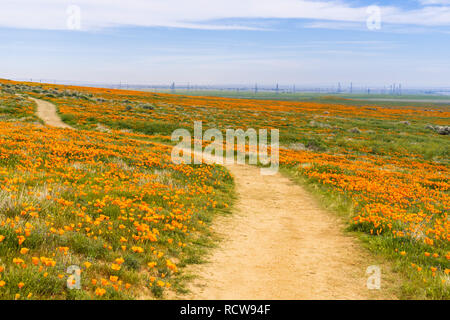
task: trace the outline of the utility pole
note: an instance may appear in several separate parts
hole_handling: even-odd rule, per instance
[[[350,92],[352,95],[353,91],[353,86],[351,81],[350,86]]]
[[[279,92],[279,86],[277,82],[276,87],[276,94],[280,93]]]
[[[257,83],[255,83],[254,92],[256,95],[258,92],[258,88]]]

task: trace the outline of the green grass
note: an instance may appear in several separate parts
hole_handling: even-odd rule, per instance
[[[61,113],[63,120],[76,127],[91,130],[99,123],[113,129],[125,129],[149,135],[170,135],[175,128],[186,128],[192,131],[193,121],[201,119],[204,123],[204,129],[209,127],[226,128],[261,128],[274,127],[280,129],[280,142],[283,147],[290,148],[291,144],[302,143],[307,151],[322,155],[344,155],[344,160],[355,161],[365,157],[380,165],[380,171],[383,165],[393,165],[391,175],[410,170],[408,165],[411,161],[437,168],[435,172],[442,171],[442,175],[435,183],[448,181],[446,174],[450,159],[450,139],[426,128],[427,123],[449,125],[449,119],[443,112],[450,110],[445,104],[422,102],[407,103],[399,101],[362,101],[368,98],[386,99],[393,96],[373,95],[340,95],[290,94],[257,93],[239,93],[240,96],[234,96],[230,93],[208,91],[208,95],[215,96],[239,97],[247,99],[268,99],[327,103],[327,108],[310,111],[305,111],[301,108],[286,111],[274,109],[255,111],[242,100],[242,106],[228,109],[215,105],[215,101],[207,101],[211,105],[181,105],[187,97],[183,94],[204,95],[206,91],[182,92],[177,90],[179,100],[164,101],[165,97],[149,94],[146,98],[132,93],[112,99],[109,95],[98,95],[110,101],[97,116],[90,114],[90,108],[94,103],[96,96],[80,98],[81,94],[62,98],[56,94],[48,99],[61,107],[68,104],[72,110]],[[429,268],[437,265],[442,269],[449,267],[444,257],[448,246],[441,245],[431,249],[440,253],[440,257],[433,260],[423,258],[423,252],[430,249],[418,241],[413,241],[409,238],[401,239],[384,234],[377,236],[370,235],[371,226],[362,224],[355,227],[349,223],[361,208],[354,207],[349,194],[338,190],[313,179],[308,179],[292,166],[284,165],[281,171],[313,193],[327,209],[337,214],[349,226],[347,232],[358,237],[373,254],[389,261],[404,283],[398,292],[398,297],[406,299],[422,298],[433,299],[449,299],[448,285],[443,285],[431,276]],[[194,246],[187,248],[179,266],[202,262],[204,255],[214,244],[213,235],[203,232],[193,242]],[[95,257],[101,250],[79,238],[71,245]],[[219,199],[231,199],[233,191],[232,182],[227,181],[215,196]],[[230,210],[225,208],[207,209],[198,215],[198,219],[211,223],[215,213]],[[351,171],[345,172],[337,164],[318,168],[317,172],[325,173],[329,172],[353,175]],[[127,269],[135,269],[143,262],[133,254],[126,257]],[[179,292],[185,292],[183,281],[192,276],[181,273],[173,288]],[[138,136],[134,139],[150,139],[168,144],[167,138],[159,137]],[[406,96],[402,98],[421,100],[426,99],[444,100],[440,97],[416,96]],[[145,200],[163,206],[165,202],[156,197],[146,196]],[[412,271],[411,262],[419,263],[424,269],[421,274]],[[425,209],[421,203],[411,205],[410,213]],[[114,208],[104,207],[105,212],[112,217],[118,216]],[[436,188],[432,181],[421,181],[431,192]],[[4,166],[12,167],[18,159],[5,159]],[[189,182],[182,177],[174,175],[181,185]],[[338,106],[359,106],[350,112]],[[152,288],[154,296],[161,297],[160,289]],[[140,103],[151,105],[152,109],[139,108]],[[403,257],[398,254],[403,249],[409,253]],[[112,119],[116,114],[128,119]],[[351,128],[359,128],[360,132],[350,132]],[[376,106],[376,110],[368,109],[367,105]],[[102,161],[109,162],[113,160],[106,157]],[[82,110],[78,115],[69,113]],[[438,111],[423,112],[431,108]],[[178,234],[170,234],[175,240]],[[10,216],[18,214],[11,210]],[[388,113],[384,108],[397,113]],[[123,193],[127,198],[133,195]],[[91,194],[92,200],[97,195]]]
[[[318,102],[323,103],[353,105],[357,106],[374,105],[386,107],[409,105],[420,107],[435,107],[439,108],[443,106],[450,106],[450,96],[415,94],[396,95],[384,94],[358,94],[336,93],[290,92],[277,92],[260,91],[256,93],[252,91],[210,90],[196,90],[178,89],[174,90],[164,89],[135,89],[141,91],[166,93],[184,96],[219,97],[239,99],[274,100],[308,102]],[[389,99],[395,101],[385,101]]]
[[[429,268],[436,264],[431,264],[429,259],[423,258],[423,252],[430,248],[416,243],[412,243],[404,239],[396,239],[391,237],[371,236],[348,223],[355,214],[355,208],[350,196],[334,190],[328,186],[318,183],[313,179],[309,179],[301,175],[299,171],[294,168],[283,167],[280,172],[296,183],[305,188],[308,192],[314,196],[323,208],[337,215],[346,227],[345,232],[349,233],[360,240],[364,247],[368,249],[372,255],[382,261],[382,263],[388,264],[401,280],[400,283],[394,282],[387,285],[388,288],[394,291],[398,298],[406,300],[414,299],[446,300],[450,299],[450,290],[449,286],[443,286],[439,279],[432,279],[430,269],[424,268],[423,272],[427,277],[428,282],[424,282],[422,278],[418,277],[416,272],[412,272],[411,261],[408,257],[400,258],[398,252],[405,248],[416,257],[421,257],[420,264]],[[442,255],[439,262],[443,265],[448,264]]]

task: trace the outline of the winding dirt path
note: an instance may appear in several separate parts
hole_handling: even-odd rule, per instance
[[[217,217],[212,228],[222,239],[218,247],[212,251],[206,264],[188,266],[186,272],[198,276],[189,285],[190,294],[172,297],[180,299],[265,299],[396,299],[389,288],[384,285],[393,280],[393,275],[383,269],[382,290],[368,290],[366,285],[367,279],[366,268],[377,263],[371,255],[366,252],[352,236],[344,234],[342,222],[333,214],[322,209],[315,199],[301,187],[278,173],[271,176],[261,176],[259,168],[253,166],[232,164],[226,166],[234,176],[238,196],[233,215]],[[55,106],[49,102],[32,98],[38,105],[37,114],[47,125],[64,128],[71,128],[58,117]],[[216,159],[205,159],[212,162]]]
[[[318,202],[301,187],[278,173],[271,176],[261,176],[259,168],[254,166],[233,164],[226,166],[231,172],[235,179],[238,198],[233,215],[217,217],[213,225],[213,230],[221,239],[219,247],[212,251],[207,263],[188,267],[187,272],[198,276],[188,286],[190,294],[176,298],[191,299],[229,299],[246,300],[261,299],[265,300],[286,299],[302,300],[313,299],[395,299],[391,286],[385,284],[395,282],[388,266],[382,264],[382,290],[368,290],[366,268],[371,265],[378,265],[382,263],[367,253],[352,236],[343,233],[343,224],[334,214],[323,210]],[[214,158],[208,161],[215,162]]]
[[[65,123],[61,120],[57,113],[57,109],[55,105],[49,102],[42,100],[30,97],[30,99],[34,101],[37,105],[37,116],[44,121],[45,124],[49,126],[62,128],[66,128],[73,129],[72,127]]]

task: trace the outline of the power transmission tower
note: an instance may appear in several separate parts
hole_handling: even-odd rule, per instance
[[[256,95],[258,92],[258,88],[257,83],[255,83],[254,92]]]

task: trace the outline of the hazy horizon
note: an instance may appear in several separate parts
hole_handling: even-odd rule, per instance
[[[51,79],[76,82],[147,84],[184,84],[219,85],[238,84],[331,86],[338,83],[365,86],[387,86],[394,83],[407,87],[448,87],[450,70],[450,0],[375,1],[311,1],[291,0],[191,1],[171,0],[129,1],[81,0],[67,1],[45,0],[41,1],[17,0],[5,2],[0,13],[0,35],[3,40],[0,56],[0,77],[11,79]]]

